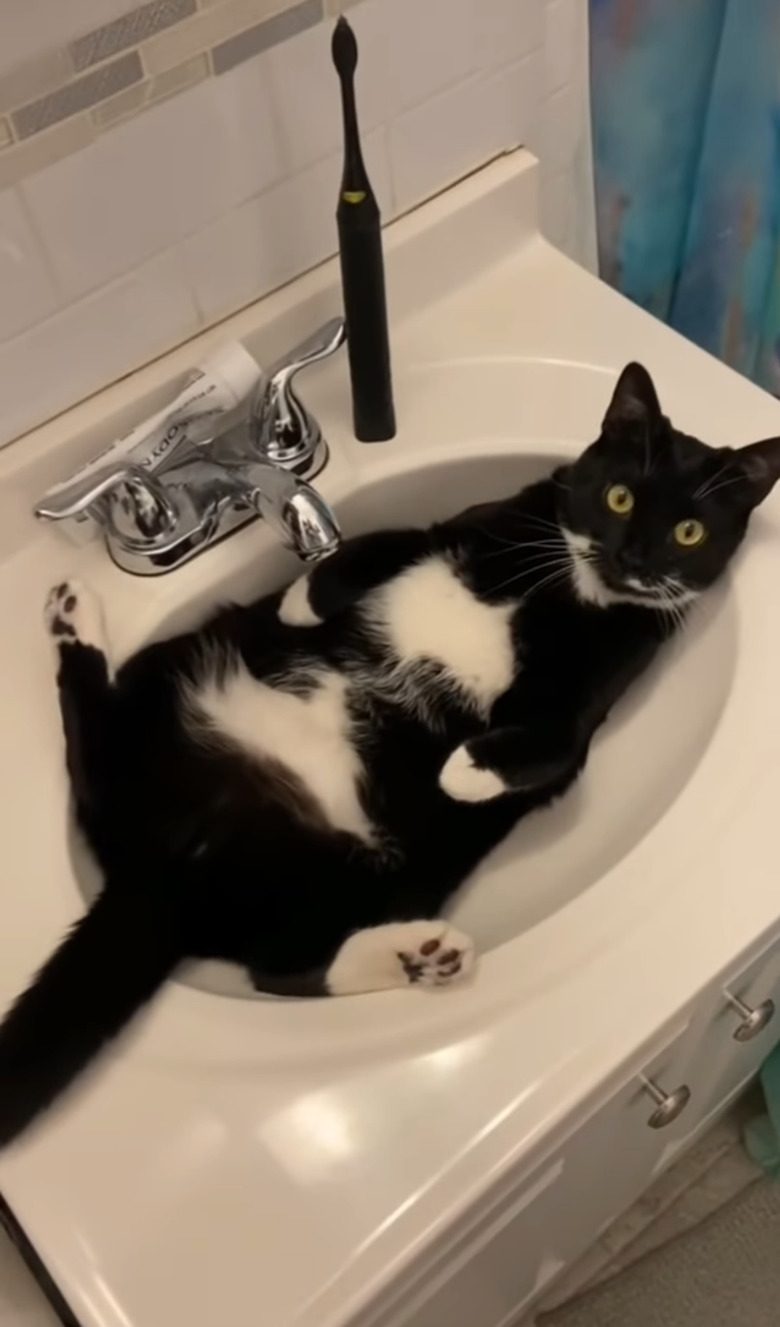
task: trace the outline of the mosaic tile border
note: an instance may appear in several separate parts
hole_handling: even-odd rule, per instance
[[[353,0],[214,0],[150,0],[71,41],[64,47],[48,50],[0,76],[0,191],[83,147],[111,126],[210,77],[220,77],[240,64],[349,7]]]

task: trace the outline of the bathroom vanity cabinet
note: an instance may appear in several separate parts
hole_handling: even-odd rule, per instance
[[[780,932],[771,941],[726,970],[655,1044],[594,1102],[580,1120],[570,1122],[563,1138],[532,1166],[506,1178],[475,1213],[429,1251],[394,1295],[354,1323],[359,1327],[475,1327],[509,1327],[602,1233],[682,1151],[692,1144],[748,1084],[780,1037]]]

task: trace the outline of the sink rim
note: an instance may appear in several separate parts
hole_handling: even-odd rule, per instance
[[[339,999],[339,1044],[329,1038],[321,1010],[333,1008],[332,1002],[217,1001],[195,988],[170,985],[157,1000],[155,1016],[140,1042],[143,1055],[184,1069],[203,1062],[204,1003],[209,1006],[209,1057],[214,1063],[231,1064],[257,1060],[257,1029],[263,1027],[264,1062],[301,1061],[300,1046],[327,1037],[329,1059],[344,1047],[350,1059],[366,1050],[363,1016],[371,1020],[371,1041],[383,1055],[395,1045],[429,1044],[469,1027],[484,1028],[486,1017],[509,1018],[515,1005],[551,988],[568,986],[573,967],[583,976],[625,933],[627,920],[652,913],[658,901],[633,890],[634,914],[619,881],[642,867],[659,832],[717,756],[725,720],[738,703],[739,685],[731,690],[717,730],[682,798],[635,848],[568,905],[525,932],[483,954],[476,983],[447,992],[446,1001],[408,1002],[410,993],[401,991]],[[250,546],[279,571],[279,585],[297,564],[279,548],[267,531],[256,525],[172,577],[143,581],[144,601],[135,592],[138,582],[87,555],[88,576],[99,593],[106,582],[137,609],[131,630],[124,631],[126,651],[167,631],[184,604],[195,619],[222,594],[227,583],[250,565]],[[475,429],[458,441],[441,428],[445,411],[436,404],[439,429],[421,442],[422,424],[407,433],[404,445],[378,451],[354,442],[343,427],[329,430],[331,458],[319,485],[324,495],[338,507],[351,501],[361,490],[401,477],[411,480],[423,470],[448,468],[453,463],[475,464]],[[513,373],[513,400],[523,394],[525,369],[546,380],[576,371],[579,383],[603,386],[610,369],[570,360],[504,354],[416,360],[396,376],[400,393],[449,377],[468,386],[465,379],[484,372]],[[576,455],[583,448],[582,427],[576,436],[525,434],[521,439],[509,425],[488,439],[476,459],[479,464],[532,453],[551,458]],[[548,946],[538,945],[540,927],[551,938]],[[271,1010],[278,1035],[269,1027]],[[73,899],[80,897],[72,878]],[[297,1043],[291,1055],[287,1042]]]
[[[709,759],[733,696],[736,677],[732,677],[717,723],[679,798],[610,869],[552,914],[481,954],[476,982],[447,993],[446,1002],[434,998],[420,1005],[417,992],[386,992],[341,998],[337,1003],[344,1012],[335,1031],[326,1012],[334,1002],[229,998],[213,999],[213,993],[191,985],[171,984],[161,997],[159,1046],[147,1048],[147,1055],[192,1071],[194,1039],[187,1051],[182,1045],[182,1020],[191,1021],[195,1040],[202,1029],[203,998],[217,1006],[211,1022],[220,1025],[220,1049],[209,1046],[210,1063],[233,1063],[246,1057],[245,1035],[256,1035],[261,1018],[264,1043],[263,1063],[299,1062],[304,1041],[316,1062],[344,1055],[348,1061],[373,1049],[383,1058],[396,1043],[427,1045],[458,1028],[461,1033],[484,1026],[485,1018],[507,1017],[515,1001],[526,998],[543,986],[565,984],[574,964],[581,971],[599,961],[605,948],[623,933],[624,911],[614,901],[605,909],[602,901],[614,891],[620,878],[641,868],[646,846],[675,811]],[[340,495],[328,494],[340,510],[371,490],[433,470],[504,462],[521,454],[553,459],[579,453],[581,441],[524,439],[520,445],[516,437],[490,440],[476,457],[473,441],[450,444],[444,456],[441,447],[417,450],[411,458],[379,457],[363,482],[342,483]],[[652,893],[642,899],[636,894],[632,914],[638,924],[658,903]],[[162,1034],[163,1014],[177,1023],[176,1048]],[[518,963],[519,977],[513,961],[520,943],[536,961]],[[739,595],[732,589],[729,596],[739,632]],[[168,634],[168,616],[157,623],[151,637]],[[314,1042],[326,1043],[318,1055]],[[365,1031],[364,1018],[370,1022],[370,1033]],[[479,889],[479,869],[473,877]],[[600,923],[584,922],[589,915]]]

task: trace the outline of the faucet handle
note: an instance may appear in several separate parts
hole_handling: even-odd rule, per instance
[[[173,527],[176,514],[163,488],[150,472],[126,460],[107,464],[75,478],[68,485],[58,485],[35,504],[34,513],[40,519],[57,521],[78,516],[114,498],[121,486],[124,495],[132,505],[136,528],[143,535],[156,536]]]
[[[321,440],[321,431],[317,422],[300,400],[293,387],[293,378],[300,370],[333,354],[346,341],[346,327],[344,317],[334,317],[270,368],[260,396],[254,408],[252,426],[255,443],[264,457],[273,463],[290,469],[311,457]]]
[[[346,326],[344,317],[338,316],[329,320],[315,332],[300,343],[291,351],[274,364],[268,372],[268,381],[279,380],[289,381],[298,370],[328,357],[341,347],[346,338]]]

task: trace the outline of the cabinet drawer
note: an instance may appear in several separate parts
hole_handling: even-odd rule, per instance
[[[560,1192],[566,1164],[562,1155],[546,1163],[498,1213],[494,1212],[482,1228],[437,1276],[430,1278],[391,1320],[396,1327],[498,1327],[512,1320],[538,1289],[567,1264],[572,1254],[559,1217],[564,1199]]]
[[[780,1038],[780,947],[776,943],[743,966],[727,972],[712,990],[702,1010],[695,1033],[696,1050],[691,1069],[691,1082],[696,1098],[695,1122],[697,1129],[705,1126],[708,1119],[722,1110],[728,1103],[755,1074]]]
[[[372,1327],[500,1327],[513,1321],[557,1274],[581,1255],[607,1223],[622,1212],[645,1189],[658,1159],[672,1136],[687,1130],[684,1113],[670,1127],[659,1130],[648,1125],[655,1105],[643,1088],[640,1073],[647,1074],[670,1091],[679,1086],[685,1058],[687,1024],[677,1030],[663,1050],[627,1073],[550,1157],[514,1183],[507,1176],[502,1194],[431,1253],[382,1309],[361,1320]]]

